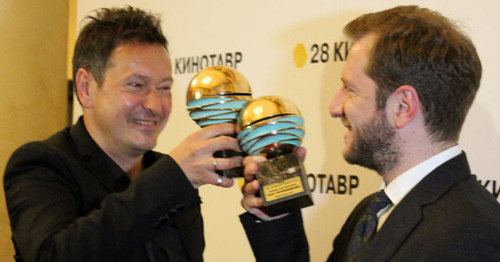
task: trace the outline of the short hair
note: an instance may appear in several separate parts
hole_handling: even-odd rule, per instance
[[[79,68],[84,68],[90,71],[100,87],[102,84],[109,58],[114,49],[120,45],[133,42],[149,44],[160,44],[167,50],[167,40],[162,31],[161,26],[161,21],[159,17],[143,10],[129,6],[122,8],[104,8],[95,10],[95,16],[87,16],[84,20],[89,20],[80,33],[74,49],[73,62],[73,80]]]
[[[365,72],[378,84],[377,95],[377,105],[379,110],[385,108],[387,98],[394,90],[403,85],[411,85],[417,90],[423,110],[427,130],[434,141],[457,141],[467,113],[479,88],[482,70],[480,59],[472,42],[454,23],[437,12],[415,6],[399,6],[394,8],[378,12],[363,15],[345,25],[344,32],[355,40],[374,33],[376,40]]]

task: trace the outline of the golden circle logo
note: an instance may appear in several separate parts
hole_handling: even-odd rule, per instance
[[[295,66],[298,68],[302,68],[305,64],[307,60],[307,55],[305,46],[301,43],[298,43],[294,50],[294,55],[293,55]]]

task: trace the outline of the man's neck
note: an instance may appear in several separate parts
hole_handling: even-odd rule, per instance
[[[106,139],[101,137],[93,125],[89,124],[89,116],[84,114],[83,118],[85,126],[91,137],[106,154],[124,171],[131,180],[135,179],[140,173],[144,169],[143,164],[143,157],[145,152],[137,150],[133,150],[125,148],[120,149],[115,146],[106,144]]]
[[[144,169],[143,161],[142,160],[142,156],[139,162],[138,160],[128,171],[126,171],[127,178],[128,176],[130,180],[134,180]]]
[[[135,179],[144,169],[143,162],[143,154],[133,157],[118,155],[108,152],[106,152],[110,157],[126,174],[131,180]]]
[[[383,178],[386,184],[388,184],[400,175],[412,168],[428,159],[453,146],[458,144],[455,142],[440,142],[438,143],[431,143],[427,145],[420,146],[416,146],[412,149],[401,150],[400,157],[398,165],[389,171],[383,174],[380,174]]]

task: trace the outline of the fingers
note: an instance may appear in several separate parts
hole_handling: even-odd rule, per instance
[[[255,175],[258,171],[258,166],[257,164],[261,162],[266,161],[266,158],[261,156],[251,156],[249,157],[245,157],[243,161],[244,169],[244,175],[245,183],[242,188],[242,192],[244,196],[242,203],[243,207],[248,210],[251,208],[260,207],[262,206],[262,202],[261,198],[252,197],[258,193],[260,187],[259,182],[255,179]],[[255,198],[257,200],[250,200],[252,201],[245,206],[243,201],[248,197],[251,199]]]
[[[236,138],[226,135],[223,131],[227,131],[227,128],[216,129],[212,128],[214,126],[209,126],[203,128],[187,137],[184,143],[189,147],[189,151],[193,154],[204,154],[213,155],[215,151],[230,150],[238,152],[242,151],[239,144],[238,140]],[[235,125],[223,124],[213,125],[217,126],[221,125],[231,127]]]
[[[261,156],[248,156],[250,157],[245,157],[243,160],[244,172],[244,176],[246,181],[250,181],[254,180],[254,177],[258,170],[257,162],[258,163],[268,160],[265,157]]]
[[[242,188],[243,198],[241,202],[242,207],[250,213],[254,215],[260,219],[264,221],[269,221],[281,218],[289,214],[288,213],[272,217],[267,214],[264,210],[264,203],[262,198],[257,196],[260,189],[259,181],[255,179],[255,175],[258,171],[258,163],[268,160],[264,157],[260,156],[250,156],[244,158],[243,162],[244,168],[245,183]],[[301,159],[304,159],[306,151],[304,147],[297,149],[297,153]]]
[[[204,127],[198,131],[192,134],[193,139],[204,140],[206,140],[214,137],[226,135],[227,136],[231,136],[235,134],[236,134],[236,127],[234,124],[226,123],[222,123],[220,124],[210,125]]]
[[[255,196],[259,189],[259,184],[257,180],[247,181],[243,186],[242,190],[244,197],[241,202],[242,207],[250,213],[258,217],[263,220],[267,220],[268,216],[260,209],[263,205],[263,201],[262,198]]]
[[[302,162],[306,161],[305,160],[306,155],[307,151],[305,147],[297,147],[295,151],[299,157]]]
[[[225,136],[220,136],[207,140],[205,140],[211,144],[207,144],[207,149],[214,152],[224,150],[232,150],[238,152],[242,152],[237,139],[233,137],[226,136],[224,135]]]
[[[250,213],[253,214],[261,219],[266,220],[269,218],[260,208],[264,207],[262,198],[256,196],[259,190],[260,186],[258,181],[254,179],[254,175],[258,168],[256,162],[253,161],[259,161],[259,158],[246,157],[244,161],[248,162],[248,165],[245,165],[245,183],[242,188],[243,198],[241,202],[242,207]]]
[[[243,159],[243,164],[245,167],[253,163],[258,163],[268,160],[265,157],[261,156],[248,156]]]
[[[203,164],[199,163],[194,160],[183,166],[181,166],[186,176],[191,182],[194,188],[197,188],[203,185],[207,184],[211,184],[216,186],[223,187],[227,188],[233,186],[234,183],[232,179],[224,176],[221,176],[215,172],[218,170],[230,169],[234,167],[241,166],[241,157],[225,158],[216,158],[210,157],[205,159]]]
[[[213,170],[214,174],[217,170],[221,170],[232,169],[230,168],[241,166],[242,158],[240,157],[235,157],[231,158],[213,158],[212,162]],[[232,179],[216,174],[217,176],[216,182],[211,184],[222,187],[230,187],[235,183]]]
[[[257,213],[256,209],[259,210],[259,208],[263,206],[263,203],[262,198],[257,197],[253,196],[247,196],[242,199],[241,203],[244,209],[253,214]]]
[[[228,188],[233,186],[234,182],[232,179],[222,176],[217,175],[217,177],[214,183],[212,183],[213,185],[221,187]]]
[[[212,158],[212,166],[211,170],[215,172],[215,170],[226,170],[242,166],[243,157],[236,156],[235,157],[225,158]]]
[[[241,152],[237,139],[227,136],[235,133],[235,124],[218,124],[205,127],[196,132],[191,134],[175,148],[169,154],[177,163],[195,188],[205,184],[211,184],[223,187],[229,187],[233,185],[233,181],[225,177],[221,178],[214,172],[217,170],[225,170],[241,166],[242,162],[242,157],[237,156],[229,158],[216,158],[215,160],[213,156],[216,151],[231,150]]]
[[[263,209],[263,202],[262,198],[254,196],[259,189],[259,184],[257,180],[247,182],[244,186],[242,190],[244,195],[244,197],[241,202],[242,207],[250,213],[254,215],[260,219],[264,221],[269,221],[281,218],[289,214],[287,213],[272,217],[267,214]]]
[[[255,196],[259,190],[260,186],[258,181],[256,180],[252,180],[254,181],[245,182],[245,183],[242,188],[242,192],[245,197],[248,196]],[[256,206],[251,206],[254,207],[259,207],[262,205],[258,205]],[[262,204],[260,203],[254,203],[257,204]]]

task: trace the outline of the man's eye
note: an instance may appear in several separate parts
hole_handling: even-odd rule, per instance
[[[357,92],[354,89],[350,88],[345,88],[344,90],[344,94],[345,93],[347,97],[352,98],[357,96]]]
[[[162,91],[170,91],[171,87],[169,86],[161,86],[157,88],[159,89],[157,90]]]
[[[139,88],[143,87],[143,85],[139,83],[133,82],[129,83],[128,85],[135,88]]]

